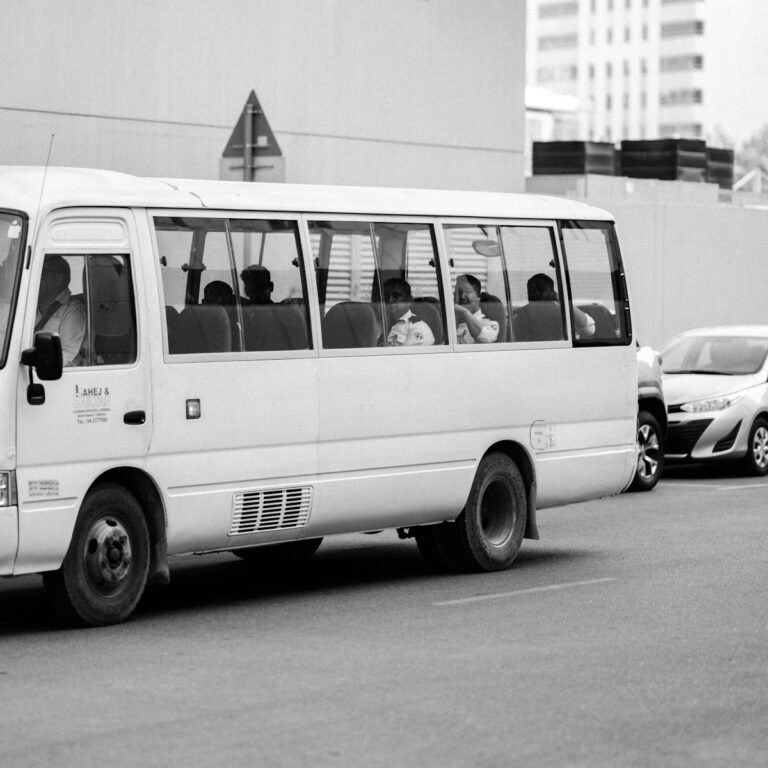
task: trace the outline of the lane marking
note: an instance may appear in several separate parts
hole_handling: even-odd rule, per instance
[[[735,490],[740,490],[760,488],[768,488],[768,484],[764,483],[756,483],[754,484],[750,484],[731,486],[716,486],[718,491]]]
[[[518,590],[501,593],[495,593],[435,602],[432,604],[435,606],[448,606],[512,597],[528,594],[551,591],[575,587],[615,581],[615,578],[600,578],[596,579],[564,583]]]
[[[757,483],[738,485],[725,485],[717,483],[707,482],[692,482],[669,480],[664,483],[678,487],[689,487],[710,490],[725,491],[760,488],[768,488],[768,483]]]

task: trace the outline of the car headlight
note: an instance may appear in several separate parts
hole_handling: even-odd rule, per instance
[[[730,407],[743,397],[743,392],[731,395],[686,403],[681,406],[681,410],[690,413],[704,413],[724,410]]]
[[[15,476],[13,472],[5,471],[0,471],[0,507],[12,506],[16,504],[15,482]]]

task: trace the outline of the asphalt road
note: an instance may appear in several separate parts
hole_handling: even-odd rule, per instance
[[[134,617],[125,625],[95,630],[62,630],[51,616],[39,577],[0,581],[0,760],[3,766],[355,766],[468,766],[486,768],[523,766],[760,767],[768,766],[768,480],[744,478],[725,472],[670,472],[655,490],[540,512],[541,541],[526,543],[513,569],[500,574],[447,576],[428,573],[411,541],[399,541],[393,533],[328,540],[311,561],[286,573],[263,573],[227,554],[174,561],[171,586],[150,590]]]

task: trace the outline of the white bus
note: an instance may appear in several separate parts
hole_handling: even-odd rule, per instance
[[[618,493],[631,481],[635,467],[637,402],[636,363],[626,282],[611,215],[575,201],[509,194],[150,179],[97,170],[7,167],[0,170],[0,576],[40,573],[59,613],[72,624],[97,625],[118,622],[132,614],[147,584],[168,582],[171,555],[227,551],[260,562],[306,557],[332,534],[392,529],[413,538],[431,566],[456,572],[507,569],[525,537],[537,539],[536,509]],[[536,282],[550,286],[547,295],[533,295]]]

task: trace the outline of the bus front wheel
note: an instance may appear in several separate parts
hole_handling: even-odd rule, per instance
[[[483,458],[478,467],[465,508],[455,522],[421,528],[416,531],[416,539],[420,550],[430,564],[434,566],[444,565],[449,571],[491,571],[504,570],[510,566],[519,552],[526,527],[527,505],[525,486],[519,470],[514,461],[503,453],[491,453]]]
[[[44,574],[44,583],[56,611],[68,623],[83,626],[99,626],[117,623],[127,619],[138,603],[148,580],[150,544],[148,529],[141,507],[135,497],[123,487],[115,484],[102,484],[88,493],[80,510],[68,551],[59,570]]]

